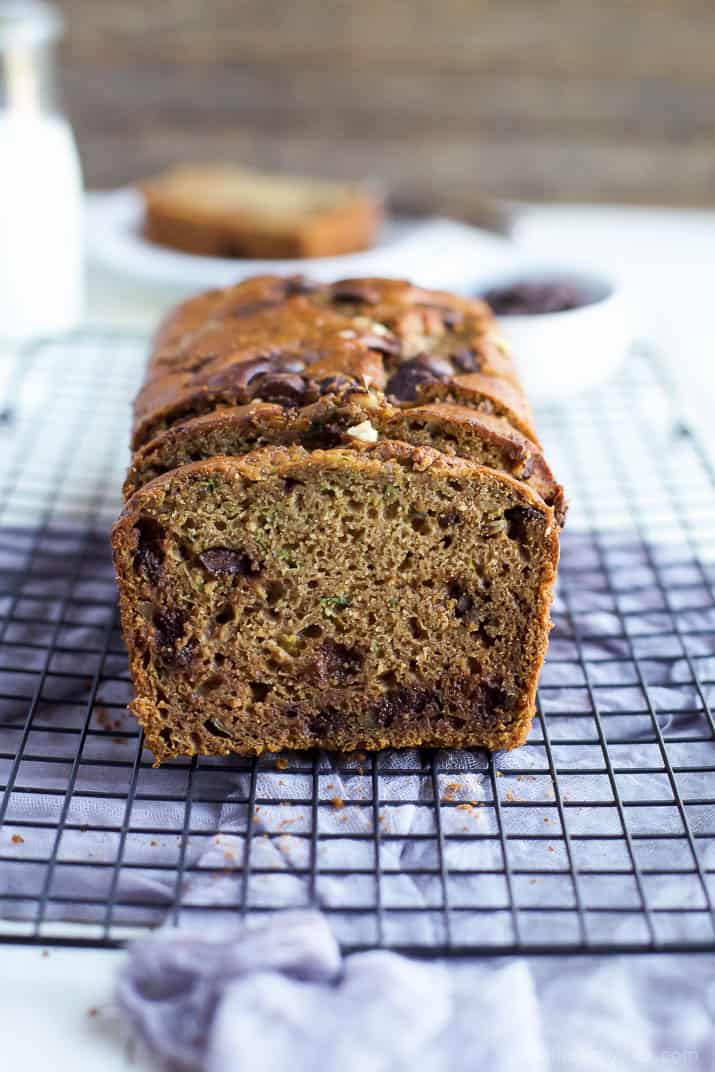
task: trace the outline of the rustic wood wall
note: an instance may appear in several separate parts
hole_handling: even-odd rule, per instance
[[[69,25],[62,55],[65,98],[79,137],[87,179],[92,186],[113,186],[181,159],[220,158],[340,176],[382,177],[401,205],[474,214],[482,192],[513,198],[588,199],[706,204],[715,202],[715,0],[288,0],[58,0]]]

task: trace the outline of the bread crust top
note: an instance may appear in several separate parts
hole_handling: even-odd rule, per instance
[[[220,405],[240,405],[256,400],[292,407],[306,405],[348,386],[383,392],[394,405],[410,407],[435,397],[472,404],[507,419],[526,436],[537,443],[531,413],[512,361],[489,308],[483,302],[416,287],[407,281],[372,278],[342,280],[332,284],[311,284],[302,278],[265,275],[184,302],[164,320],[156,335],[146,381],[135,402],[132,448],[136,449],[177,421],[199,415]]]

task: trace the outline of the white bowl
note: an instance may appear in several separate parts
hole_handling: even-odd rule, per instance
[[[619,282],[604,272],[561,264],[531,262],[501,275],[480,280],[478,294],[524,282],[539,283],[566,281],[577,286],[589,303],[574,309],[553,313],[498,316],[501,333],[511,349],[530,403],[541,405],[563,399],[594,386],[613,375],[624,359],[632,340],[627,299]]]

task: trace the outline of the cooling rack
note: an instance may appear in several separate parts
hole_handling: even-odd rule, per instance
[[[549,654],[540,685],[537,719],[526,747],[509,754],[433,751],[298,755],[173,761],[154,771],[134,722],[124,713],[130,684],[118,626],[108,542],[126,462],[129,402],[143,371],[145,338],[95,331],[40,343],[4,368],[0,536],[0,941],[111,947],[155,925],[233,917],[255,918],[283,908],[319,905],[328,915],[345,949],[388,947],[422,955],[715,950],[715,726],[715,477],[704,449],[677,412],[673,392],[654,354],[642,346],[631,355],[620,378],[590,395],[539,413],[539,427],[552,462],[571,496]]]

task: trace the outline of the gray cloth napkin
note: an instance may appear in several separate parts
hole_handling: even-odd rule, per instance
[[[532,983],[524,961],[484,971],[449,973],[442,964],[414,961],[386,951],[358,953],[343,959],[325,918],[311,911],[282,913],[257,926],[228,925],[220,938],[169,931],[133,945],[119,979],[117,993],[119,1007],[153,1052],[182,1068],[210,1072],[232,1072],[259,1067],[265,1072],[312,1070],[322,1067],[367,1072],[422,1068],[449,1069],[470,1052],[490,1067],[525,1072],[545,1070],[544,1046]]]
[[[239,1072],[260,1067],[263,1072],[311,1072],[318,1068],[338,1068],[343,1072],[404,1072],[422,1069],[439,1072],[482,1067],[503,1072],[610,1072],[684,1068],[704,1071],[714,1066],[715,957],[610,958],[473,960],[450,963],[421,962],[383,951],[357,953],[343,959],[328,924],[318,912],[285,912],[253,926],[207,917],[196,931],[167,930],[131,946],[117,985],[118,1007],[152,1052],[176,1067],[194,1072]]]

